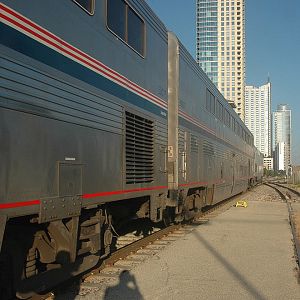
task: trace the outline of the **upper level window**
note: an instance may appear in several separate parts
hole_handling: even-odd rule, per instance
[[[76,3],[88,13],[91,15],[95,14],[94,13],[95,7],[95,0],[72,0]]]
[[[107,24],[108,28],[120,38],[141,55],[144,56],[145,48],[145,23],[137,13],[123,0],[107,0]]]
[[[122,0],[107,0],[107,26],[119,37],[123,40],[126,41],[126,34],[127,36],[126,29],[126,21],[127,7],[126,3]]]
[[[213,114],[215,114],[215,98],[213,94],[207,89],[206,96],[206,109]]]

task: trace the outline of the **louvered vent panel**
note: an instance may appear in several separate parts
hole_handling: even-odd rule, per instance
[[[198,146],[197,137],[193,135],[191,135],[191,151],[197,153],[198,151]]]
[[[184,132],[181,130],[179,130],[178,135],[178,143],[179,151],[184,151],[185,145],[185,139]]]
[[[203,146],[203,150],[204,154],[213,156],[215,154],[214,152],[214,148],[212,144],[208,142],[204,142]]]
[[[153,122],[149,120],[131,113],[126,112],[126,184],[147,183],[151,183],[154,179],[154,165],[154,145],[153,141],[154,137],[154,129]]]

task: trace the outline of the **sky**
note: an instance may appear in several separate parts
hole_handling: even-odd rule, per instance
[[[266,83],[269,74],[272,87],[272,111],[276,110],[277,104],[288,104],[292,111],[292,164],[300,165],[300,49],[300,0],[246,0],[246,84],[249,85],[259,86]],[[153,10],[165,24],[167,28],[175,33],[191,54],[195,59],[196,47],[196,11],[195,13],[196,0],[147,0],[147,2]]]

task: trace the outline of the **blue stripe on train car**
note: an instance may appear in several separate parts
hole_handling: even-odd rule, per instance
[[[100,75],[72,60],[66,57],[45,45],[41,44],[33,39],[2,23],[0,23],[0,43],[21,53],[47,65],[87,83],[112,95],[120,99],[166,119],[167,111],[148,101],[125,88]]]

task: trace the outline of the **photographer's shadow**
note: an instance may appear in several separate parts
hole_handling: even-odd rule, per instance
[[[134,300],[132,299],[139,300],[143,300],[143,297],[139,290],[135,277],[130,272],[126,271],[125,271],[120,274],[119,278],[119,282],[116,286],[108,287],[105,292],[104,299],[104,300],[127,299]]]

